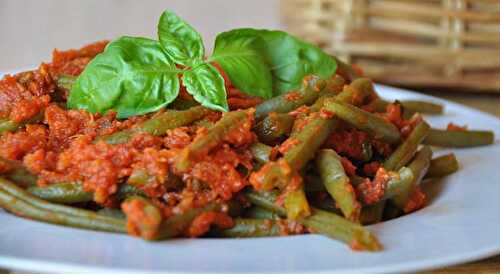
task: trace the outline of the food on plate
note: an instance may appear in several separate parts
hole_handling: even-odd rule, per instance
[[[195,29],[172,12],[162,13],[158,26],[158,40],[136,37],[121,37],[110,42],[98,42],[76,50],[54,51],[52,61],[33,70],[5,76],[0,82],[0,206],[13,214],[45,222],[88,229],[131,234],[149,240],[161,240],[176,237],[257,237],[317,233],[344,242],[356,250],[378,251],[383,247],[375,235],[363,226],[414,212],[426,205],[426,196],[423,190],[427,181],[451,174],[458,169],[458,162],[453,153],[434,158],[431,146],[464,147],[492,144],[495,135],[489,131],[474,131],[452,124],[445,130],[432,129],[421,114],[439,114],[444,110],[440,104],[416,101],[387,101],[379,97],[372,82],[357,69],[327,54],[317,47],[281,31],[249,29],[235,29],[217,35],[213,54],[206,57],[202,38]]]

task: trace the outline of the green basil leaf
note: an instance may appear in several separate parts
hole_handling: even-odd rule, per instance
[[[165,11],[161,16],[158,25],[158,34],[160,42],[165,51],[172,60],[177,63],[186,66],[194,66],[202,62],[204,57],[204,47],[202,39],[199,33],[194,28],[171,11]]]
[[[237,33],[230,33],[226,32],[218,35],[216,39],[213,55],[210,58],[211,61],[215,61],[219,64],[235,86],[243,92],[250,95],[262,97],[267,99],[272,97],[272,76],[263,56],[259,53],[264,49],[264,42],[260,37],[253,35],[249,35]]]
[[[230,33],[245,35],[251,35],[260,37],[264,40],[265,46],[261,52],[270,67],[273,78],[273,86],[275,95],[281,94],[300,87],[303,77],[307,75],[313,74],[323,78],[331,77],[335,73],[337,66],[335,60],[319,48],[311,44],[301,40],[285,32],[281,31],[262,30],[246,28],[247,29],[239,29],[231,30]]]
[[[221,111],[229,111],[228,106],[223,78],[215,67],[207,63],[203,63],[187,71],[183,75],[183,82],[189,94],[193,95],[194,99],[206,107]]]
[[[178,71],[157,41],[144,38],[126,37],[121,37],[109,44],[103,53],[96,56],[86,67],[73,86],[68,99],[68,107],[87,110],[93,113],[103,113],[111,109],[117,111],[118,118],[124,118],[156,111],[170,103],[177,97],[179,90],[179,84]]]

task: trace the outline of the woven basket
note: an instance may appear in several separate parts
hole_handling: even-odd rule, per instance
[[[479,91],[500,92],[500,0],[282,0],[283,19],[290,32],[317,44],[344,60],[358,65],[363,68],[365,74],[380,82],[402,86],[451,88],[467,91]]]

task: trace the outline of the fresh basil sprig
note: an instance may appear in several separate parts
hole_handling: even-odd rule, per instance
[[[201,36],[192,26],[170,11],[165,11],[160,18],[158,26],[158,34],[160,42],[165,51],[171,58],[176,63],[187,67],[183,74],[183,82],[188,92],[193,96],[196,101],[209,108],[222,111],[229,111],[226,96],[226,92],[223,78],[215,68],[204,61],[204,46]]]
[[[276,31],[249,29],[237,29],[222,33],[217,36],[212,56],[205,59],[205,50],[201,36],[192,26],[170,11],[166,11],[161,15],[158,25],[158,33],[159,41],[137,37],[121,37],[111,42],[102,53],[96,56],[86,67],[73,86],[68,99],[68,107],[103,113],[113,108],[118,114],[118,118],[124,118],[156,111],[172,102],[178,96],[181,78],[186,90],[201,104],[209,108],[221,111],[228,111],[227,95],[224,80],[220,73],[211,63],[215,62],[220,65],[235,87],[249,95],[267,98],[298,88],[304,76],[313,74],[326,78],[336,72],[336,62],[320,49],[312,45],[281,31]]]
[[[262,41],[256,49],[267,63],[268,68],[271,70],[274,95],[278,95],[299,88],[304,76],[312,74],[325,78],[331,77],[335,73],[337,66],[336,61],[319,48],[311,44],[301,40],[283,31],[245,28],[233,30],[219,34],[216,41],[221,44],[225,43],[232,44],[237,39],[234,37],[258,37]]]

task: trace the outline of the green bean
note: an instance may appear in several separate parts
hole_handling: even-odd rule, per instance
[[[33,123],[37,123],[43,120],[44,115],[43,112],[38,113],[38,114],[31,118],[21,122],[15,122],[6,118],[4,118],[0,119],[0,134],[6,132],[13,132],[19,129],[27,124]]]
[[[340,156],[333,150],[329,149],[323,149],[318,152],[316,159],[316,167],[320,174],[323,182],[328,192],[335,201],[337,205],[341,210],[345,217],[350,220],[355,222],[359,221],[361,205],[357,202],[355,193],[348,176],[346,175],[342,165]]]
[[[310,108],[310,112],[315,112],[320,111],[324,104],[327,99],[334,97],[338,101],[358,106],[362,104],[365,100],[375,93],[373,84],[370,79],[366,78],[360,78],[353,81],[350,85],[346,85],[342,86],[342,92],[332,92],[321,94],[321,95]]]
[[[26,190],[33,195],[44,200],[56,203],[65,204],[69,204],[83,202],[92,201],[93,197],[93,192],[85,192],[81,183],[59,183],[57,184],[52,184],[45,187],[40,187],[36,186],[30,187]]]
[[[380,117],[349,104],[338,101],[332,98],[325,102],[325,109],[334,113],[335,116],[347,122],[358,129],[366,132],[374,138],[390,144],[394,144],[400,142],[401,138],[399,130],[392,124]]]
[[[0,133],[6,132],[10,132],[15,131],[21,127],[22,125],[19,123],[3,118],[5,119],[0,119]]]
[[[258,206],[253,206],[245,212],[244,216],[247,218],[260,219],[269,219],[276,220],[281,219],[279,215],[271,211],[270,211]]]
[[[316,151],[324,142],[338,124],[336,120],[321,117],[321,115],[317,115],[316,117],[307,118],[305,119],[310,119],[303,129],[290,137],[286,142],[297,142],[297,144],[293,145],[284,153],[283,158],[294,171],[298,171],[303,168],[308,161],[313,158]],[[288,218],[295,219],[302,216],[307,216],[309,213],[309,208],[303,186],[302,184],[299,188],[287,194],[285,201],[285,207],[289,213]]]
[[[274,142],[287,135],[291,132],[293,126],[294,120],[295,120],[293,116],[287,114],[277,113],[272,112],[267,116],[254,127],[254,131],[258,137],[260,141],[268,144]]]
[[[443,112],[443,107],[442,105],[430,102],[414,100],[404,100],[406,101],[401,101],[401,103],[406,113],[406,111],[408,111],[413,114],[414,113],[435,114],[442,114]]]
[[[429,132],[430,126],[424,121],[422,121],[414,128],[410,134],[406,139],[389,157],[384,163],[383,165],[386,170],[398,170],[409,162],[413,157],[418,149],[418,145],[424,140]]]
[[[183,213],[170,217],[162,222],[159,229],[157,236],[154,240],[159,240],[163,239],[172,238],[181,235],[190,225],[195,218],[201,214],[206,212],[217,211],[221,211],[223,206],[220,204],[214,203],[210,203],[200,208],[194,208],[190,209]]]
[[[303,184],[298,187],[298,188],[286,194],[285,200],[284,202],[284,206],[287,212],[287,218],[293,220],[294,220],[310,215],[310,207],[306,197]]]
[[[275,213],[282,217],[286,217],[286,210],[280,206],[275,203],[278,196],[278,192],[274,191],[257,191],[248,189],[244,193],[245,197],[253,204],[257,206],[267,210]]]
[[[121,220],[100,215],[94,212],[86,210],[73,208],[65,206],[52,204],[32,196],[6,179],[0,178],[0,207],[17,215],[20,216],[45,222],[88,229],[112,232],[125,232],[125,223]]]
[[[0,157],[0,163],[11,168],[1,175],[15,182],[22,187],[27,188],[27,187],[36,186],[38,178],[24,167],[21,162],[19,162]]]
[[[382,249],[382,247],[375,235],[370,232],[360,225],[349,221],[335,214],[313,208],[313,214],[309,217],[300,222],[314,232],[322,234],[334,239],[336,239],[346,243],[353,249],[358,250],[377,251]]]
[[[124,143],[130,140],[134,134],[144,132],[157,136],[162,135],[168,130],[187,125],[205,116],[210,111],[202,106],[197,106],[186,110],[170,110],[153,117],[150,119],[133,128],[117,132],[113,134],[97,137],[96,142],[101,140],[111,144],[117,144]]]
[[[425,178],[435,178],[442,177],[446,176],[455,172],[459,169],[459,164],[454,154],[450,153],[451,154],[444,155],[431,160],[430,166],[425,176]]]
[[[452,131],[435,129],[431,129],[428,135],[423,142],[425,144],[434,146],[449,147],[468,147],[481,146],[488,145],[493,143],[495,138],[493,131],[466,130],[468,131]]]
[[[314,157],[317,149],[323,144],[326,139],[338,125],[338,121],[334,119],[330,119],[322,116],[315,112],[314,116],[308,117],[306,124],[301,130],[293,134],[287,141],[288,142],[297,144],[291,146],[284,154],[283,157],[293,170],[297,170],[297,171],[304,167],[307,162]]]
[[[312,232],[322,234],[329,237],[340,240],[348,244],[353,248],[374,251],[380,250],[382,248],[376,237],[366,229],[359,225],[349,221],[335,214],[313,208],[310,216],[298,220],[298,222],[309,228]],[[286,216],[286,210],[276,204],[277,193],[273,192],[267,192],[245,191],[245,197],[252,203],[256,205],[279,214],[282,218]]]
[[[395,101],[400,103],[403,108],[405,116],[408,117],[416,113],[431,114],[443,114],[443,107],[442,105],[430,102],[414,100],[404,100],[402,101]],[[386,112],[386,108],[391,103],[382,99],[377,99],[372,102],[372,106],[376,112]]]
[[[281,113],[286,113],[295,109],[301,106],[310,104],[314,102],[318,97],[320,93],[326,86],[327,81],[322,80],[318,77],[314,76],[306,76],[303,81],[303,85],[299,90],[286,93],[272,98],[263,102],[256,107],[255,115],[255,119],[259,121],[265,118],[268,114],[272,112]],[[291,96],[291,92],[296,92],[298,96]]]
[[[403,189],[399,194],[395,195],[392,199],[393,204],[400,209],[404,209],[408,202],[415,187],[419,185],[427,171],[429,167],[432,156],[432,151],[429,146],[425,146],[417,152],[414,158],[408,167],[412,172],[414,177],[412,181],[406,186]]]
[[[336,96],[335,100],[346,103],[356,106],[362,105],[365,100],[375,94],[375,91],[373,83],[370,78],[357,78],[350,84],[343,87],[343,91]]]
[[[127,185],[139,188],[149,184],[156,184],[157,180],[156,176],[149,173],[147,169],[138,168],[133,170],[131,174],[127,180]],[[183,187],[184,183],[181,178],[169,172],[164,179],[162,183],[164,187],[168,190],[177,190]]]
[[[259,237],[264,237],[281,236],[281,227],[277,220],[273,220],[235,218],[234,221],[235,224],[232,228],[223,230],[217,230],[215,235],[222,237],[238,238]]]
[[[220,144],[230,132],[241,127],[248,122],[252,114],[252,110],[241,110],[225,113],[224,115],[215,125],[208,130],[207,134],[202,137],[196,139],[186,147],[183,149],[178,158],[175,165],[178,171],[186,171],[191,165],[191,161],[209,152],[214,147]]]
[[[38,177],[29,171],[18,162],[2,158],[0,158],[0,162],[1,162],[12,167],[13,168],[6,173],[2,175],[11,180],[21,187],[26,188],[28,192],[37,197],[50,202],[67,204],[92,201],[93,193],[85,192],[80,182],[55,183],[45,187],[38,187],[37,184]],[[116,195],[120,201],[130,195],[144,195],[142,191],[132,186],[124,184],[121,184],[116,194]]]
[[[263,164],[267,163],[271,154],[272,149],[271,147],[261,143],[257,142],[256,142],[250,146],[250,150],[253,156],[253,157],[258,163]]]
[[[111,208],[105,208],[98,210],[97,213],[103,216],[111,217],[112,218],[121,219],[125,220],[126,218],[125,214],[119,209]]]
[[[340,75],[345,76],[348,81],[352,81],[351,82],[360,77],[360,75],[353,69],[351,65],[344,62],[334,56],[331,57],[334,58],[337,64],[337,73],[342,74]]]
[[[367,188],[363,188],[358,186],[358,199],[365,205],[372,205],[380,201],[386,200],[392,198],[407,189],[408,187],[416,177],[413,173],[412,170],[406,167],[402,167],[398,172],[388,172],[389,177],[385,184],[386,185],[382,188],[383,192],[381,196],[374,200],[372,191],[380,191],[377,189]]]

